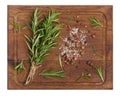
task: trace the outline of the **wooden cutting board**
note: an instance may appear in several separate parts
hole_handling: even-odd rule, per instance
[[[113,56],[112,58],[113,53],[112,28],[112,6],[8,6],[8,89],[112,89],[113,87],[113,66]],[[85,50],[85,52],[83,56],[74,64],[64,64],[63,62],[65,73],[65,78],[47,78],[40,76],[39,77],[39,73],[43,71],[44,69],[51,70],[59,70],[60,68],[59,62],[58,59],[59,52],[59,48],[61,45],[62,41],[59,37],[58,41],[58,45],[54,48],[49,51],[49,54],[45,59],[43,66],[38,69],[34,77],[34,79],[29,85],[25,86],[24,83],[27,77],[28,73],[30,67],[28,54],[29,52],[26,45],[24,35],[26,34],[30,34],[31,31],[27,28],[21,29],[20,32],[15,29],[12,25],[13,22],[16,22],[22,25],[26,25],[30,23],[35,8],[37,8],[40,10],[40,14],[46,14],[51,10],[55,10],[60,13],[61,13],[59,17],[61,23],[63,28],[62,29],[59,36],[63,37],[67,36],[69,34],[69,30],[68,26],[73,26],[71,27],[79,26],[78,22],[82,22],[87,25],[90,32],[95,33],[96,37],[93,39],[87,40],[89,41],[89,45]],[[94,70],[89,66],[86,63],[87,60],[91,60],[94,64],[98,66],[102,66],[103,76],[105,80],[103,83],[101,80]],[[90,25],[89,18],[91,16],[93,16],[99,19],[102,23],[103,27],[94,27]],[[22,59],[24,61],[25,69],[22,73],[18,73],[14,68]],[[84,72],[85,74],[86,72],[91,74],[92,78],[88,80],[84,78],[83,77],[80,81],[76,81],[76,80],[80,75],[80,74]],[[96,49],[102,57],[95,55],[90,47],[92,45],[94,45]]]

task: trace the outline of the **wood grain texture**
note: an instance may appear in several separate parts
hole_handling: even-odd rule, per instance
[[[8,89],[112,89],[113,87],[113,57],[113,35],[112,22],[113,24],[112,17],[112,6],[8,6]],[[28,55],[29,52],[25,43],[25,39],[24,35],[26,34],[30,34],[30,30],[26,28],[20,31],[20,32],[16,31],[14,27],[11,25],[13,21],[20,23],[22,25],[30,23],[33,13],[33,12],[35,8],[39,8],[41,16],[43,14],[47,14],[51,9],[56,10],[56,11],[62,13],[59,17],[60,21],[63,26],[63,28],[60,35],[63,37],[67,36],[69,33],[69,29],[65,25],[69,25],[74,27],[79,26],[74,20],[70,20],[72,16],[79,16],[79,18],[80,22],[84,22],[88,27],[89,30],[96,33],[96,38],[94,39],[90,39],[88,40],[90,45],[94,45],[95,47],[103,57],[101,58],[98,56],[94,56],[90,48],[86,48],[85,55],[80,58],[79,59],[76,63],[77,64],[69,65],[65,65],[64,63],[64,68],[66,72],[65,74],[66,78],[62,79],[54,78],[45,78],[39,75],[40,72],[45,69],[51,69],[55,70],[56,69],[60,69],[59,62],[58,63],[59,48],[61,45],[62,41],[59,37],[58,42],[60,43],[53,49],[51,49],[49,53],[50,55],[46,57],[43,66],[38,69],[35,75],[33,80],[30,85],[26,86],[24,84],[26,78],[30,67]],[[94,64],[98,65],[102,65],[103,75],[106,81],[102,82],[99,77],[93,69],[87,65],[86,64],[86,60],[91,60]],[[89,22],[89,18],[90,16],[94,16],[96,17],[102,22],[103,26],[102,28],[98,27],[99,28],[93,28]],[[26,70],[19,74],[14,70],[14,66],[19,63],[22,59],[23,60],[25,65]],[[82,72],[88,72],[92,74],[92,78],[90,80],[82,79],[78,82],[75,81],[79,76]],[[67,24],[69,20],[70,24]]]

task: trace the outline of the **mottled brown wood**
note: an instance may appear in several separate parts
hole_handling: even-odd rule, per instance
[[[113,24],[112,17],[112,6],[8,6],[8,89],[112,89],[113,87],[113,66],[113,56],[113,35],[112,22]],[[88,40],[90,45],[94,45],[99,52],[103,57],[101,58],[98,56],[94,56],[93,53],[89,47],[84,50],[86,50],[84,56],[80,58],[79,59],[76,63],[77,64],[69,65],[65,65],[64,63],[64,68],[66,72],[65,74],[66,78],[62,79],[56,78],[45,78],[39,75],[40,72],[45,69],[51,69],[55,70],[56,69],[60,69],[58,58],[59,50],[60,45],[62,42],[60,38],[58,40],[59,44],[55,48],[50,50],[49,55],[45,59],[43,66],[38,69],[34,77],[34,80],[27,86],[24,85],[24,83],[30,67],[27,47],[25,43],[25,39],[24,35],[26,34],[30,34],[30,30],[27,28],[23,29],[19,32],[11,25],[13,21],[20,23],[22,25],[30,23],[33,13],[33,12],[35,8],[39,8],[40,12],[40,14],[45,14],[52,9],[62,14],[59,17],[60,21],[63,26],[63,28],[61,31],[61,36],[64,37],[70,32],[66,26],[66,25],[70,25],[74,27],[79,26],[74,20],[69,19],[73,16],[79,16],[79,21],[85,23],[88,27],[88,28],[91,32],[96,33],[96,37],[97,38]],[[86,64],[86,60],[92,60],[93,63],[97,65],[102,65],[103,74],[105,79],[103,83],[100,79],[94,70]],[[98,27],[93,28],[89,22],[89,18],[90,16],[94,16],[98,18],[102,23],[104,27]],[[25,65],[26,70],[19,74],[14,70],[14,66],[19,63],[22,59],[23,60]],[[92,74],[92,78],[90,80],[82,79],[78,82],[75,81],[79,76],[82,72],[88,72]],[[70,24],[67,24],[69,20]]]

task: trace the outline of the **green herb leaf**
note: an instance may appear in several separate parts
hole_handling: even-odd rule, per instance
[[[91,78],[91,74],[87,74],[83,73],[75,80],[77,81],[81,81],[79,80],[83,78],[86,79],[90,79]]]
[[[40,73],[41,76],[48,77],[53,77],[64,78],[64,71],[62,70],[49,71],[44,70],[44,71]]]
[[[18,23],[14,21],[13,21],[12,25],[18,30],[19,33],[20,31],[22,26]]]
[[[101,26],[102,28],[102,25],[100,21],[96,18],[93,16],[92,15],[89,19],[91,24],[94,26]]]
[[[22,60],[17,66],[16,65],[14,69],[17,70],[20,74],[25,68]]]
[[[97,73],[102,81],[104,82],[103,73],[102,74],[102,69],[98,67],[95,68]]]
[[[19,32],[22,30],[20,29],[26,29],[28,27],[26,25],[22,25],[14,21],[13,22],[12,24],[15,29]]]

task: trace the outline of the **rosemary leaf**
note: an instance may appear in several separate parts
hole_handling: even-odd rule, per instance
[[[20,29],[26,29],[27,27],[27,25],[22,25],[14,21],[13,22],[12,24],[15,29],[19,32],[22,30]]]
[[[62,70],[49,71],[44,70],[44,71],[40,73],[41,76],[48,77],[53,77],[64,78],[64,71]]]
[[[83,73],[75,80],[78,81],[85,75]]]
[[[14,25],[12,26],[16,28],[19,33],[20,31],[22,26],[18,23],[14,21],[13,21],[12,25]]]
[[[29,42],[33,41],[32,40],[32,38],[30,36],[24,35],[25,37],[28,41]]]
[[[17,66],[16,65],[14,69],[17,70],[20,74],[25,68],[22,60]]]
[[[103,73],[102,74],[102,69],[98,67],[95,68],[97,73],[102,81],[104,82]]]
[[[91,78],[91,74],[87,74],[83,73],[75,80],[77,81],[81,81],[79,80],[83,78],[86,79],[90,79]]]
[[[102,25],[100,21],[96,18],[93,16],[92,15],[89,19],[91,24],[94,26],[101,26],[102,28]]]

